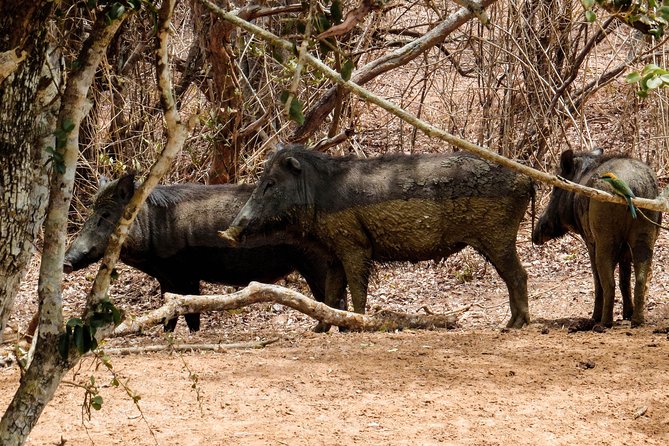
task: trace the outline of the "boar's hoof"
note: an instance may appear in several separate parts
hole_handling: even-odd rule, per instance
[[[519,329],[526,325],[529,325],[530,321],[529,315],[527,314],[522,314],[522,313],[512,317],[509,321],[506,326],[506,328],[517,328]]]
[[[592,329],[593,332],[599,333],[603,333],[606,331],[607,327],[601,324],[602,323],[596,323]]]
[[[329,331],[331,326],[330,324],[327,324],[323,322],[319,322],[313,329],[314,332],[317,333],[324,333]]]
[[[185,314],[184,316],[188,327],[191,333],[196,332],[200,330],[200,314],[198,313],[192,313],[190,314]]]
[[[632,318],[631,323],[631,328],[637,328],[643,325],[644,324],[644,320],[642,319]]]
[[[173,318],[163,322],[164,331],[167,332],[174,332],[177,322],[177,318]]]

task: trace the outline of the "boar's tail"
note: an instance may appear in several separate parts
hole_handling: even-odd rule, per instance
[[[534,233],[536,213],[536,192],[535,181],[532,179],[530,179],[531,199],[531,234],[533,234]]]

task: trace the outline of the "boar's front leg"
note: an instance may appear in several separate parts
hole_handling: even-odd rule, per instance
[[[347,310],[346,289],[346,279],[344,270],[339,260],[328,262],[325,272],[316,273],[307,268],[302,268],[301,271],[311,290],[316,301],[324,303],[330,307],[346,311]],[[312,329],[317,333],[321,333],[329,331],[331,325],[320,322]]]
[[[160,282],[161,284],[161,294],[168,292],[183,295],[200,295],[199,282],[198,280],[193,282],[184,282],[176,284]],[[197,332],[200,328],[200,313],[192,313],[184,315],[188,327],[191,332]],[[175,330],[177,322],[177,317],[164,321],[164,330],[167,332],[172,332]]]
[[[517,230],[504,233],[500,233],[493,239],[481,238],[470,245],[491,262],[500,276],[508,288],[511,316],[506,328],[521,328],[525,325],[530,323],[527,288],[527,274],[518,257],[515,244]]]
[[[347,253],[342,257],[342,261],[351,296],[354,312],[361,314],[365,314],[369,278],[371,262],[371,250],[357,248]]]

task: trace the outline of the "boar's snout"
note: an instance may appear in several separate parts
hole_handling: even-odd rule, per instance
[[[74,270],[73,266],[71,262],[67,260],[65,260],[63,264],[63,271],[65,274],[69,274],[73,272]]]

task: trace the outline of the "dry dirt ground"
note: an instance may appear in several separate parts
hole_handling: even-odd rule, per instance
[[[412,312],[462,310],[457,330],[312,334],[313,321],[295,311],[267,303],[233,312],[203,316],[203,331],[191,336],[181,320],[173,341],[180,343],[225,343],[278,339],[264,348],[176,353],[162,352],[110,357],[119,380],[140,397],[137,407],[123,389],[111,386],[113,376],[89,357],[67,378],[33,430],[28,445],[419,445],[577,445],[669,445],[669,306],[668,235],[662,234],[655,256],[654,275],[647,301],[647,326],[635,330],[620,319],[620,301],[616,302],[617,325],[605,332],[569,332],[568,326],[591,313],[593,297],[589,264],[582,243],[571,236],[538,249],[529,243],[529,222],[525,222],[519,237],[519,251],[529,274],[531,325],[521,330],[500,330],[509,315],[506,288],[491,266],[470,250],[442,262],[378,266],[370,291],[369,305]],[[111,294],[128,312],[136,314],[160,304],[156,282],[124,266]],[[22,288],[12,326],[23,331],[35,306],[37,258]],[[67,309],[74,315],[95,271],[91,269],[67,277],[64,292]],[[88,383],[93,375],[104,402],[101,411],[93,411],[89,420],[82,416],[83,389],[71,383]],[[105,347],[164,345],[169,343],[160,326],[143,335],[111,340]],[[19,381],[19,367],[13,365],[0,369],[0,404],[7,405]],[[288,281],[288,285],[306,291],[300,278]],[[208,293],[221,290],[207,285]]]

